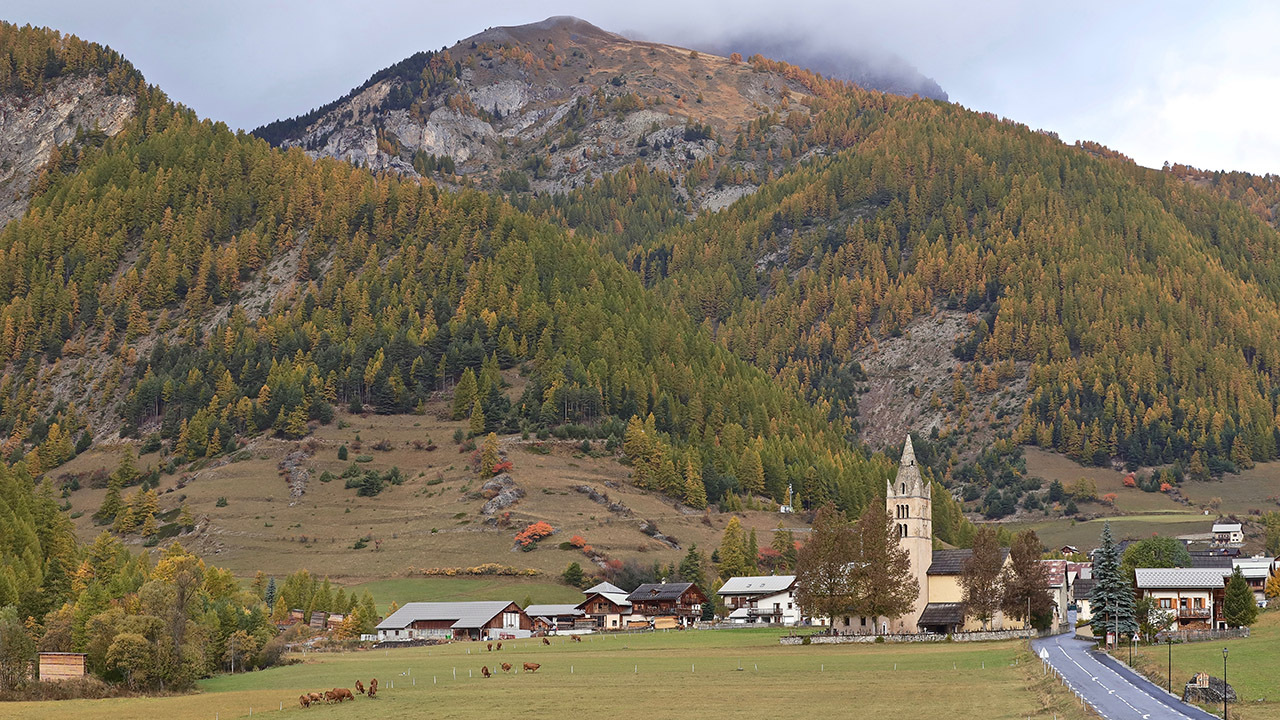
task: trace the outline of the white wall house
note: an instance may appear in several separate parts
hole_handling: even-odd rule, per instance
[[[1215,523],[1212,528],[1213,540],[1216,545],[1241,545],[1244,541],[1242,526],[1240,523]]]
[[[796,600],[795,575],[779,576],[751,576],[729,578],[717,593],[724,601],[729,610],[728,621],[737,624],[766,624],[792,626],[803,623],[803,614]]]

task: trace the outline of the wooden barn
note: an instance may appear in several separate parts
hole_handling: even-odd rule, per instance
[[[482,602],[412,602],[406,604],[377,625],[378,641],[404,641],[427,638],[480,640],[485,639],[498,639],[530,636],[533,626],[531,619],[516,603],[503,601]]]
[[[40,681],[53,681],[83,678],[86,674],[86,657],[85,653],[59,652],[41,652],[38,656],[39,677]]]
[[[702,605],[708,601],[706,597],[698,587],[691,583],[666,583],[662,584],[642,584],[626,598],[632,605],[633,614],[647,617],[657,627],[659,618],[673,618],[676,625],[689,626],[701,618],[702,612]],[[664,625],[671,622],[667,620],[662,620]]]

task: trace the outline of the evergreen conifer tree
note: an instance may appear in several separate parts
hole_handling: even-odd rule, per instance
[[[1229,624],[1236,627],[1248,627],[1256,621],[1258,613],[1258,608],[1252,591],[1244,577],[1239,567],[1236,567],[1227,583],[1223,607],[1223,619]]]
[[[1121,569],[1119,552],[1115,544],[1108,521],[1104,526],[1100,546],[1095,555],[1093,572],[1096,583],[1090,599],[1094,619],[1093,626],[1103,632],[1117,632],[1121,635],[1131,635],[1137,633],[1136,610],[1132,585]]]

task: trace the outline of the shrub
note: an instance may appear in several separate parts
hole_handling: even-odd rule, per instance
[[[360,463],[368,463],[373,461],[373,457],[369,455],[360,455],[355,458],[355,462]]]
[[[220,508],[228,506],[227,500],[225,496],[221,496],[216,500],[215,506]]]
[[[875,640],[875,643],[880,644],[887,642],[883,636],[877,636]]]
[[[340,461],[346,461],[348,458],[348,448],[344,443],[338,450],[337,456]]]
[[[523,530],[516,534],[515,540],[524,550],[528,551],[534,549],[538,541],[555,533],[553,526],[543,521],[539,521],[529,525]]]

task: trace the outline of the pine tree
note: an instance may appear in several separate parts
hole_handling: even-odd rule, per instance
[[[1090,598],[1095,632],[1117,632],[1121,635],[1137,633],[1136,610],[1132,586],[1121,570],[1119,553],[1114,541],[1109,522],[1104,524],[1100,548],[1095,552],[1093,573],[1095,580],[1095,586]]]
[[[280,624],[286,622],[289,618],[289,609],[282,594],[277,597],[272,605],[272,612],[271,619],[273,623]]]
[[[756,531],[753,527],[750,532],[745,554],[746,564],[750,573],[755,574],[759,574],[758,564],[759,550]]]
[[[473,403],[469,420],[469,436],[474,437],[480,435],[484,431],[486,419],[480,400],[477,398]]]
[[[120,480],[113,476],[108,481],[107,492],[99,509],[93,516],[94,521],[99,524],[110,524],[114,522],[122,507],[121,493],[122,485]]]
[[[494,468],[500,461],[499,443],[496,434],[491,432],[484,439],[481,450],[480,467],[480,474],[482,479],[494,476]]]
[[[273,608],[276,603],[277,588],[274,577],[269,577],[263,595],[264,602],[268,608]]]
[[[685,503],[691,507],[704,510],[707,506],[706,490],[700,471],[695,465],[691,457],[686,460],[684,476],[684,493]]]
[[[1253,592],[1244,577],[1240,568],[1236,566],[1227,584],[1223,606],[1223,618],[1229,625],[1237,627],[1249,627],[1257,620],[1258,609]]]
[[[194,528],[195,522],[194,518],[188,506],[184,502],[181,506],[178,521],[178,525],[185,530],[189,531],[190,529]]]
[[[764,493],[765,487],[763,470],[759,453],[752,448],[747,448],[743,453],[742,461],[739,466],[740,481],[743,488],[747,493],[754,495],[760,495]]]
[[[466,368],[463,373],[454,391],[452,410],[453,416],[455,420],[461,419],[466,416],[468,412],[473,412],[472,407],[477,398],[477,382],[475,372],[470,368]]]

